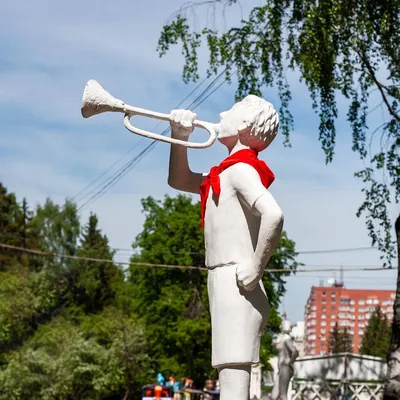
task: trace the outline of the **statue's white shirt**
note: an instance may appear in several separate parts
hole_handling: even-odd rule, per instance
[[[206,257],[206,265],[211,268],[220,265],[238,264],[247,260],[253,255],[257,242],[260,223],[260,217],[251,209],[258,198],[268,191],[262,184],[257,171],[250,165],[243,163],[237,163],[219,174],[221,191],[218,201],[214,201],[212,189],[210,191],[206,206],[205,223],[204,231],[205,235]],[[246,175],[246,180],[238,178]]]

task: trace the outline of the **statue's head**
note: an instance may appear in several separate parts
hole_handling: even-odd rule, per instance
[[[238,140],[243,144],[259,152],[267,148],[277,135],[279,123],[279,117],[272,104],[257,96],[253,95],[248,95],[241,101],[235,104],[229,111],[223,112],[219,115],[221,120],[219,126],[218,137],[219,141],[229,147],[233,147]]]
[[[281,329],[283,333],[290,333],[292,329],[292,325],[290,321],[286,319],[284,320],[283,320],[281,325]]]

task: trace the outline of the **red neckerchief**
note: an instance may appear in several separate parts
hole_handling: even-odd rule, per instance
[[[263,185],[267,188],[271,185],[275,178],[273,173],[264,161],[258,159],[258,154],[255,150],[249,149],[244,149],[237,152],[223,160],[219,166],[212,167],[209,173],[200,186],[201,211],[202,217],[202,229],[204,226],[205,210],[210,188],[212,188],[214,195],[218,198],[221,191],[219,174],[229,167],[237,163],[245,163],[251,165],[259,174]]]

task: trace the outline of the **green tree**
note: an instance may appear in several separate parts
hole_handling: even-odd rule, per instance
[[[363,336],[360,350],[360,354],[369,355],[384,358],[387,356],[390,344],[391,329],[391,325],[386,316],[382,312],[381,308],[378,306],[369,319],[367,327]]]
[[[80,224],[76,204],[68,200],[61,207],[48,198],[43,206],[38,205],[33,219],[33,223],[38,234],[42,239],[41,244],[42,250],[63,255],[76,255],[78,244],[78,240],[80,232]],[[68,259],[59,259],[58,261],[64,266],[72,264]]]
[[[83,227],[81,242],[77,255],[81,257],[101,259],[105,261],[100,262],[85,260],[78,260],[73,263],[69,277],[71,287],[70,292],[72,296],[74,304],[83,308],[85,312],[90,312],[94,313],[100,311],[107,305],[111,304],[115,296],[115,287],[118,283],[118,280],[122,280],[123,276],[122,272],[112,261],[115,251],[110,249],[107,236],[103,235],[98,227],[98,219],[96,215],[91,214],[87,225]]]
[[[329,352],[331,354],[335,354],[347,352],[353,352],[352,338],[346,328],[340,330],[337,323],[336,323],[330,334],[328,346]]]
[[[39,245],[40,239],[34,230],[32,222],[32,213],[28,208],[26,200],[24,198],[21,206],[18,204],[16,196],[12,193],[8,193],[7,189],[0,183],[0,243],[13,246],[36,249],[40,247]],[[16,264],[30,265],[33,266],[35,260],[25,253],[9,248],[1,248],[0,255],[0,270],[4,271]]]
[[[62,400],[73,399],[131,399],[138,395],[143,381],[147,381],[153,372],[150,368],[150,361],[147,355],[147,346],[142,325],[132,316],[125,316],[119,309],[107,308],[100,314],[82,318],[79,325],[68,319],[58,316],[50,324],[42,325],[33,337],[24,343],[20,349],[7,355],[7,367],[0,369],[0,400],[28,399],[37,400],[58,399]]]
[[[266,0],[236,26],[222,32],[208,25],[209,18],[194,22],[192,28],[189,21],[194,21],[195,8],[202,5],[226,7],[235,4],[238,0],[212,0],[208,1],[189,2],[182,7],[162,29],[158,49],[160,56],[165,55],[173,45],[181,44],[184,57],[183,80],[187,82],[199,79],[198,50],[204,41],[208,47],[209,57],[208,75],[217,75],[221,70],[228,82],[236,75],[238,82],[236,95],[239,99],[250,93],[259,95],[265,87],[276,85],[281,103],[279,110],[282,131],[285,137],[285,144],[289,144],[289,134],[294,125],[290,108],[291,93],[286,73],[293,70],[299,73],[310,94],[313,107],[319,115],[319,138],[327,163],[332,161],[336,141],[337,99],[339,95],[344,96],[348,105],[347,118],[352,131],[352,148],[364,162],[365,168],[354,174],[364,182],[365,201],[361,205],[356,215],[366,215],[366,225],[373,244],[381,250],[385,265],[390,265],[395,255],[395,246],[391,235],[392,224],[387,206],[393,198],[398,204],[400,197],[400,101],[400,0],[378,1],[374,0],[358,1],[330,0],[315,1],[303,0],[290,1]],[[387,383],[385,389],[385,400],[400,398],[400,366],[396,361],[400,356],[400,276],[399,272],[394,310],[396,316],[393,323]],[[385,111],[385,122],[371,133],[367,125],[375,121],[369,115],[377,105],[371,103],[372,93],[377,94]],[[399,268],[400,264],[400,214],[395,222]],[[371,145],[375,134],[380,131],[380,143]]]
[[[213,373],[210,364],[211,337],[206,272],[196,269],[141,267],[134,263],[150,263],[187,266],[204,267],[204,239],[200,227],[200,203],[193,203],[190,197],[179,195],[175,198],[166,196],[162,202],[149,197],[142,201],[143,211],[146,215],[143,230],[137,237],[133,247],[138,253],[131,258],[130,278],[134,300],[134,311],[145,320],[147,333],[151,346],[151,355],[157,362],[155,367],[165,373],[177,376],[189,376],[199,384],[203,384],[206,377]],[[279,331],[280,321],[277,311],[280,296],[284,293],[284,281],[282,274],[272,273],[265,275],[264,282],[271,306],[269,329]],[[294,243],[283,233],[281,242],[268,267],[275,269],[296,269]],[[261,355],[262,361],[266,365],[272,350],[270,332],[264,336]]]

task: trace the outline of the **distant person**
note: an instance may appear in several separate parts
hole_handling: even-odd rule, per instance
[[[213,392],[215,390],[214,381],[210,379],[206,380],[204,389],[202,390],[205,391],[205,400],[213,400],[213,395],[209,392]]]

